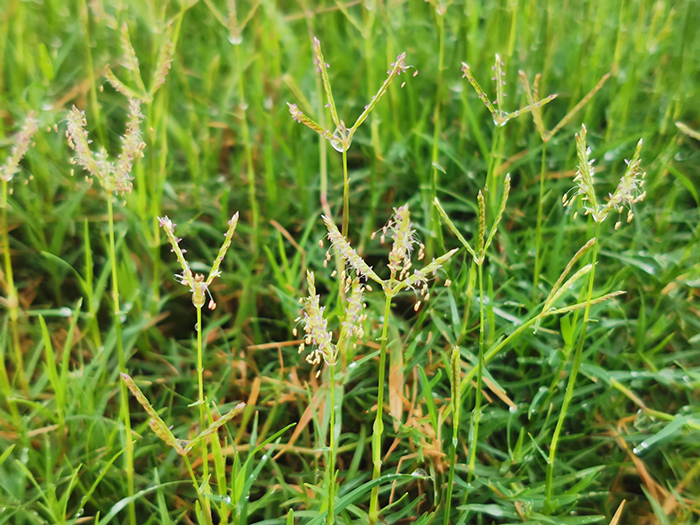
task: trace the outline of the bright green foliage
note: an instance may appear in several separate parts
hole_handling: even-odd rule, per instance
[[[0,524],[83,523],[361,524],[581,523],[696,523],[700,508],[700,322],[696,305],[700,283],[700,141],[700,11],[695,0],[592,0],[587,2],[310,0],[38,1],[4,0],[0,9],[0,245]],[[107,189],[84,178],[92,172]],[[158,217],[178,228],[162,230]]]

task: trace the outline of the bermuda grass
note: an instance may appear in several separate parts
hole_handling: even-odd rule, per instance
[[[311,524],[700,523],[700,213],[700,39],[697,1],[354,1],[308,0],[38,1],[6,0],[0,12],[0,173],[2,186],[0,302],[0,524],[93,523]]]

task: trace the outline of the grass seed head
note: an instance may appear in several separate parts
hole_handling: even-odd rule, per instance
[[[307,271],[307,279],[309,290],[309,295],[302,302],[304,309],[301,318],[301,322],[305,333],[304,342],[300,348],[300,352],[304,350],[307,346],[312,346],[312,350],[306,357],[307,362],[313,365],[320,364],[322,360],[328,364],[334,364],[337,356],[337,349],[332,340],[332,335],[327,326],[327,320],[324,316],[325,307],[320,307],[320,295],[318,295],[315,286],[315,278],[313,272]]]
[[[594,178],[594,160],[590,158],[591,149],[586,146],[586,128],[583,124],[581,132],[576,135],[577,154],[579,162],[577,172],[574,180],[576,184],[574,196],[570,198],[567,194],[563,198],[563,206],[571,206],[580,197],[585,216],[591,215],[596,222],[602,222],[614,208],[621,215],[624,209],[628,209],[627,222],[631,221],[633,217],[631,206],[643,200],[647,193],[643,190],[646,174],[641,168],[641,150],[643,142],[640,138],[631,161],[626,161],[627,167],[617,186],[616,191],[610,194],[607,204],[599,204],[596,197]],[[621,220],[615,224],[615,230],[621,226]]]
[[[380,284],[383,285],[382,281],[376,273],[372,269],[357,253],[351,246],[345,237],[343,237],[337,227],[329,217],[323,215],[323,219],[328,231],[328,237],[334,250],[345,260],[356,273],[357,277],[363,277],[371,279]],[[330,254],[327,254],[326,262],[330,259]]]
[[[38,130],[38,122],[34,117],[34,113],[30,112],[25,121],[22,127],[12,140],[13,145],[10,153],[4,165],[0,167],[0,177],[7,182],[11,181],[15,175],[19,172],[20,167],[20,163],[32,145],[32,137]]]
[[[175,278],[183,285],[189,287],[192,294],[193,305],[197,308],[202,308],[206,301],[206,296],[209,292],[209,288],[215,278],[221,275],[219,268],[231,244],[233,235],[237,226],[239,215],[237,211],[228,222],[228,228],[222,245],[213,263],[209,274],[207,278],[200,274],[195,274],[191,271],[190,266],[184,255],[186,251],[180,248],[179,243],[182,239],[176,237],[174,231],[175,224],[166,216],[158,218],[160,226],[163,228],[171,245],[171,251],[175,253],[178,260],[183,270],[182,275]],[[213,310],[217,307],[215,302],[211,297],[208,305],[209,309]]]
[[[345,313],[345,317],[342,323],[341,339],[345,336],[360,339],[364,336],[364,322],[367,317],[365,311],[364,296],[365,286],[357,277],[352,281],[351,288],[351,292],[348,298]]]
[[[124,194],[129,192],[133,189],[131,173],[134,161],[143,155],[145,144],[141,139],[140,124],[143,117],[140,111],[140,102],[135,99],[129,99],[129,114],[125,133],[121,138],[122,148],[117,160],[113,162],[109,160],[107,152],[102,148],[94,154],[91,149],[85,113],[74,106],[67,115],[67,130],[66,134],[69,146],[74,150],[74,156],[72,162],[79,165],[93,177],[97,177],[105,190],[109,193],[119,192]]]
[[[391,272],[391,279],[395,279],[397,275],[401,281],[411,266],[411,256],[413,245],[417,243],[412,223],[410,219],[410,212],[408,204],[407,204],[396,209],[393,216],[384,228],[385,232],[389,231],[393,240],[393,244],[389,256],[389,262],[388,266]]]

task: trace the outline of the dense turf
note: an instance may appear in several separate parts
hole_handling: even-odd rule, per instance
[[[9,156],[14,135],[31,109],[41,124],[19,172],[6,187],[2,322],[0,332],[0,523],[324,523],[332,498],[336,523],[369,523],[374,491],[381,518],[388,523],[700,523],[700,321],[697,304],[700,270],[699,183],[700,16],[697,1],[419,1],[177,2],[35,1],[5,0],[0,15],[0,143]],[[350,128],[404,51],[410,69],[398,76],[356,133],[348,150],[348,240],[384,280],[392,243],[373,236],[405,202],[427,255],[410,272],[453,248],[461,249],[429,283],[431,300],[405,289],[387,301],[378,284],[365,294],[366,318],[356,347],[341,342],[332,391],[328,366],[309,364],[298,351],[302,329],[299,299],[308,295],[306,271],[311,269],[336,342],[344,315],[334,250],[326,268],[325,212],[341,227],[344,206],[343,157],[330,143],[291,118],[288,101],[331,132],[335,128],[314,58],[313,37],[320,39],[339,117]],[[133,192],[115,197],[112,211],[105,190],[72,160],[65,134],[68,111],[73,105],[85,111],[93,149],[103,145],[116,159],[129,112],[129,102],[104,79],[106,65],[142,101],[144,156],[133,165]],[[578,192],[575,133],[586,124],[598,198],[604,206],[642,138],[641,167],[646,173],[646,199],[633,205],[635,218],[616,229],[617,213],[597,225],[576,203],[564,208],[561,197]],[[235,211],[241,216],[219,276],[209,287],[217,310],[203,309],[199,345],[192,294],[173,277],[183,271],[156,217],[169,215],[194,273],[208,274]],[[558,94],[539,110],[549,131],[610,72],[602,87],[545,145],[530,112],[498,126],[466,77],[462,61],[499,111],[513,111],[531,103],[517,73],[542,74],[538,98]],[[217,416],[236,411],[205,448],[211,459],[203,471],[201,438],[185,455],[180,441],[167,444],[150,429],[146,412],[119,377],[126,370],[165,423],[154,423],[161,437],[191,440]],[[486,235],[495,219],[508,172],[512,183],[503,219],[481,261],[477,193],[485,188]],[[570,259],[599,232],[569,273],[584,272],[556,301],[555,308],[582,307],[536,318]],[[380,356],[387,350],[381,435],[375,434]],[[139,62],[139,76],[124,52],[120,26],[125,23]],[[159,90],[157,63],[172,45],[173,65]],[[118,329],[114,321],[114,275],[119,286]],[[620,290],[627,292],[604,302],[589,301]],[[494,88],[493,76],[505,78],[502,96]],[[338,429],[329,451],[329,422]],[[492,72],[496,52],[505,64]],[[381,481],[371,479],[381,459]],[[125,442],[131,422],[133,450]]]

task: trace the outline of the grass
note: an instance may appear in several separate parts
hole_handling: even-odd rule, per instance
[[[694,1],[514,2],[223,2],[26,2],[9,0],[0,15],[0,162],[10,156],[29,113],[40,123],[23,160],[3,165],[0,367],[0,523],[229,523],[233,524],[410,523],[700,523],[700,382],[697,298],[700,275],[699,152],[700,41],[694,29],[700,21]],[[93,153],[103,146],[119,166],[123,130],[134,123],[129,98],[141,100],[143,159],[131,148],[133,192],[89,184],[64,136],[71,106],[84,110]],[[183,271],[157,219],[167,214],[177,224],[194,281],[183,288],[172,276]],[[640,188],[618,182],[631,164],[645,172],[646,199],[633,204],[630,224],[620,197]],[[439,255],[451,253],[435,276],[413,290],[404,282]],[[288,102],[318,129],[316,135],[293,120]],[[596,160],[594,177],[586,180],[587,148]],[[356,279],[361,260],[376,277]],[[218,276],[195,284],[195,274]],[[350,128],[343,116],[361,116]]]

